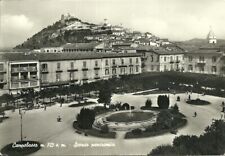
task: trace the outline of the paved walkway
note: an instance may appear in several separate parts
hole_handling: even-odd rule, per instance
[[[187,94],[179,94],[175,95],[170,95],[170,102],[173,106],[178,95],[181,97],[181,102],[177,102],[178,105],[181,112],[187,116],[188,121],[188,125],[179,130],[176,136],[172,134],[168,133],[160,136],[156,136],[148,138],[134,139],[123,140],[124,134],[119,132],[117,135],[117,139],[107,139],[99,138],[77,134],[73,128],[72,123],[74,120],[81,107],[75,108],[71,108],[66,105],[61,106],[59,105],[55,105],[51,107],[48,107],[46,111],[42,109],[28,111],[25,113],[23,122],[24,128],[24,136],[29,140],[39,140],[45,147],[33,154],[37,156],[44,155],[86,155],[104,155],[108,154],[113,155],[121,155],[138,154],[144,155],[148,153],[157,146],[163,144],[171,144],[174,137],[184,134],[193,134],[198,135],[202,134],[206,126],[210,124],[213,118],[220,118],[221,104],[225,99],[212,96],[200,96],[200,98],[210,101],[213,104],[205,106],[199,106],[189,105],[184,102],[188,96]],[[11,117],[0,124],[0,148],[9,143],[19,140],[20,136],[20,119],[17,109],[13,114],[11,111],[5,113]],[[137,107],[143,106],[147,98],[151,98],[153,104],[156,102],[158,94],[148,95],[139,95],[125,94],[123,95],[114,95],[112,98],[112,102],[120,101],[125,103],[126,102]],[[59,114],[62,118],[62,122],[57,122],[56,119]],[[199,115],[194,119],[193,114],[196,111]],[[196,98],[198,94],[192,94],[191,97]]]

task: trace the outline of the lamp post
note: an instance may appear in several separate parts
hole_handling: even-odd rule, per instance
[[[21,131],[20,136],[21,143],[23,140],[23,121],[22,123],[23,118],[23,114],[25,114],[25,110],[23,113],[21,107],[19,110],[20,120],[20,127],[21,130],[20,133]]]
[[[196,83],[197,88],[198,90],[198,84],[199,86],[198,80]],[[197,93],[197,99],[199,99],[199,93]]]

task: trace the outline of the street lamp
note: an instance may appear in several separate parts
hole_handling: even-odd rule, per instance
[[[23,121],[22,123],[23,118],[23,114],[25,114],[25,110],[23,111],[20,107],[19,111],[20,119],[20,126],[21,130],[20,137],[21,143],[23,140]]]

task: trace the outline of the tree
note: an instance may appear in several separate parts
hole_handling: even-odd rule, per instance
[[[1,114],[4,119],[5,116],[5,108],[4,107],[0,107],[0,116]]]
[[[152,107],[152,103],[151,99],[148,98],[145,103],[145,107],[150,108]]]
[[[172,111],[175,113],[178,113],[179,112],[179,108],[177,104],[176,104],[172,107]]]
[[[122,110],[129,110],[130,106],[128,103],[124,103],[121,107]]]
[[[0,96],[0,102],[3,103],[7,103],[5,104],[9,105],[9,103],[13,102],[14,104],[14,99],[13,95],[6,93],[7,94],[2,94],[4,95]]]
[[[34,106],[34,102],[36,95],[35,91],[33,90],[35,89],[23,89],[21,92],[21,96],[19,97],[23,98],[23,100],[25,103],[27,108],[32,108]]]
[[[169,107],[169,97],[165,95],[159,95],[157,101],[159,108],[164,109],[168,109]]]
[[[104,103],[104,107],[106,108],[106,105],[109,105],[111,101],[112,91],[110,86],[108,82],[105,82],[104,84],[99,91],[99,97],[98,102],[100,103]]]
[[[94,124],[95,116],[95,111],[91,109],[86,108],[82,108],[76,118],[77,120],[78,126],[83,129],[91,129],[92,127],[93,122]]]

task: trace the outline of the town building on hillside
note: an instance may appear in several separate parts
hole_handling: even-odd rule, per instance
[[[68,43],[62,46],[62,52],[82,52],[80,51],[87,52],[92,52],[96,50],[96,47],[100,45],[102,43],[96,42],[91,42],[89,43]]]
[[[49,53],[61,53],[63,49],[63,47],[44,47],[40,49],[40,52]]]
[[[6,53],[0,54],[0,72],[1,76],[0,79],[0,83],[1,89],[9,90],[10,92],[15,93],[23,89],[32,88],[36,90],[40,90],[40,88],[56,86],[64,85],[79,84],[87,83],[92,82],[99,80],[108,79],[115,77],[119,77],[122,75],[128,75],[137,74],[141,73],[141,59],[140,54],[131,54],[101,53],[89,52],[85,53],[81,52],[75,53],[15,53]]]

